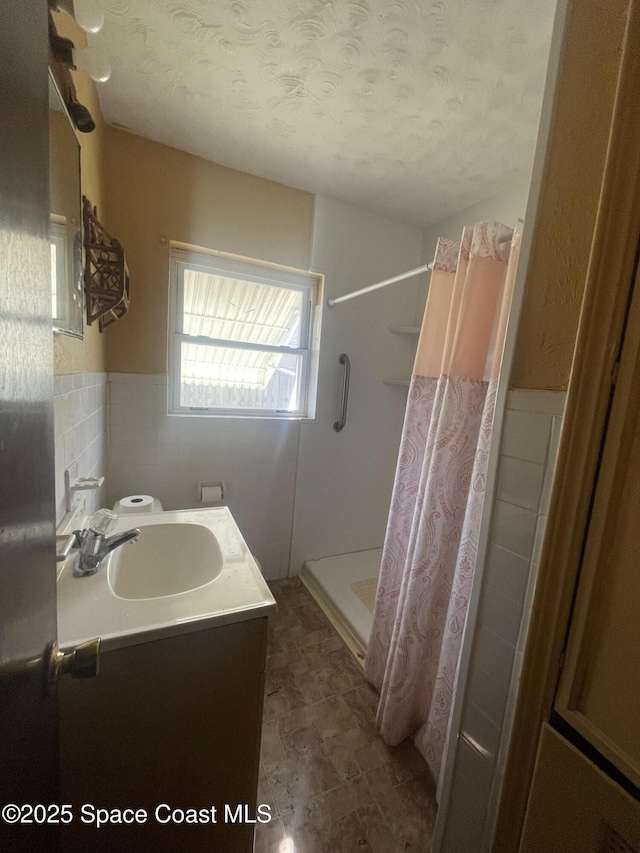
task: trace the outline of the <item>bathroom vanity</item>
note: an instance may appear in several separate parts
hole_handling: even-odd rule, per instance
[[[227,853],[251,853],[255,820],[269,817],[256,811],[256,799],[268,616],[276,604],[227,508],[121,516],[118,528],[139,527],[139,543],[116,550],[94,576],[75,578],[69,560],[58,581],[60,647],[64,649],[98,636],[102,643],[98,676],[90,680],[63,680],[59,684],[60,704],[62,803],[73,804],[74,820],[62,828],[65,851],[223,851]],[[97,808],[108,810],[107,822],[97,829]]]

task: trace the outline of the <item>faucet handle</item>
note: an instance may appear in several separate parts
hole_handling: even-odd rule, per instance
[[[71,535],[74,537],[74,543],[73,547],[80,548],[89,529],[77,529],[73,531]]]
[[[117,514],[107,509],[100,509],[94,514],[89,523],[88,528],[95,533],[106,537],[116,526],[119,518]]]

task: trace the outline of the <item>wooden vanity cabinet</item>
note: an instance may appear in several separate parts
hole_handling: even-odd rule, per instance
[[[242,819],[255,819],[266,654],[267,616],[102,652],[98,677],[84,681],[63,680],[59,683],[61,747],[61,803],[73,804],[74,820],[62,829],[64,851],[152,852],[249,853],[253,848],[254,823],[230,821],[241,805]],[[82,807],[87,804],[104,809],[145,809],[148,816],[144,823],[94,825],[82,823]],[[173,809],[211,810],[215,805],[217,823],[158,823],[153,812],[162,803]],[[86,817],[91,818],[92,810],[85,807]],[[161,818],[167,818],[168,810],[163,808]]]

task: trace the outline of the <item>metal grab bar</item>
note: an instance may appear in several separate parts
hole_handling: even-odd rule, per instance
[[[346,423],[350,375],[350,360],[346,353],[342,353],[338,360],[340,364],[344,365],[344,372],[342,389],[340,407],[340,413],[339,420],[334,423],[333,428],[336,432],[340,432],[344,427]]]

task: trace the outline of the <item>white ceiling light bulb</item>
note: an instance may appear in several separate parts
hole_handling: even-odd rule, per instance
[[[98,0],[54,0],[55,8],[75,19],[79,26],[87,33],[96,33],[100,31],[104,24],[104,14]]]
[[[111,77],[111,68],[109,63],[105,56],[95,48],[89,47],[87,48],[74,48],[72,52],[73,63],[76,68],[85,71],[94,81],[104,83]]]
[[[104,24],[104,14],[97,0],[73,0],[74,14],[75,19],[79,26],[87,33],[96,33],[100,31]]]

